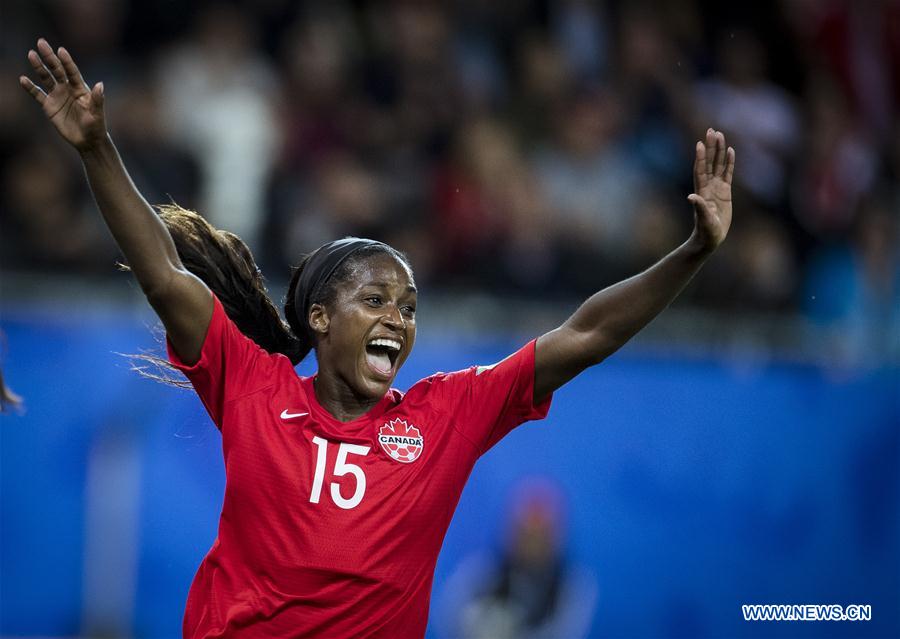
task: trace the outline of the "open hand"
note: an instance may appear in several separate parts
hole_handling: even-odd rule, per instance
[[[105,118],[103,108],[104,98],[102,81],[91,89],[86,85],[77,66],[68,51],[61,46],[56,53],[42,37],[37,44],[37,51],[30,50],[27,57],[37,76],[40,86],[24,75],[19,78],[20,85],[41,105],[45,114],[65,140],[81,151],[88,149],[94,144],[104,139],[106,135]]]
[[[735,150],[731,147],[726,147],[724,134],[711,128],[707,130],[705,141],[697,141],[694,169],[694,192],[687,197],[693,205],[695,214],[695,227],[692,239],[705,251],[713,251],[725,238],[732,222],[732,194],[731,189],[735,159]]]

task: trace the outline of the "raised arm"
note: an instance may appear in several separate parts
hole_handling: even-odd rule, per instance
[[[95,199],[106,223],[150,303],[162,321],[175,351],[185,363],[196,363],[212,314],[212,296],[206,284],[183,268],[168,230],[134,186],[107,131],[104,112],[104,88],[102,81],[88,88],[68,50],[60,48],[55,53],[45,39],[39,39],[36,50],[28,51],[28,59],[37,77],[40,87],[25,76],[20,77],[20,84],[35,100],[63,138],[79,151]]]
[[[539,401],[587,368],[599,363],[622,346],[673,301],[727,235],[732,219],[731,187],[735,157],[734,148],[727,147],[723,133],[708,129],[705,142],[697,141],[694,169],[694,192],[687,197],[693,205],[695,217],[694,231],[687,241],[646,271],[607,288],[591,296],[563,325],[539,338],[536,345],[534,400]]]

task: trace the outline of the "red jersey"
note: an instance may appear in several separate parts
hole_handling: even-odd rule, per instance
[[[422,637],[425,632],[433,574],[440,547],[466,481],[476,460],[515,426],[527,420],[546,417],[551,398],[533,407],[534,341],[496,365],[436,374],[418,382],[405,394],[393,389],[365,415],[346,424],[335,419],[316,401],[312,378],[299,377],[286,356],[269,354],[241,333],[214,297],[214,310],[198,364],[186,367],[169,347],[169,359],[189,378],[222,436],[227,483],[217,538],[199,568],[189,592],[183,624],[183,637]]]

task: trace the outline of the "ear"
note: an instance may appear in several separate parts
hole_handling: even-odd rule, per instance
[[[326,308],[321,304],[316,303],[311,305],[308,318],[309,325],[313,332],[320,335],[324,335],[327,334],[330,324],[330,319]]]

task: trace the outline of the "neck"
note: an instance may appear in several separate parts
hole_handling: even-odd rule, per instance
[[[373,398],[360,395],[354,392],[347,383],[335,374],[320,370],[314,379],[315,396],[320,405],[337,420],[343,422],[348,422],[358,418],[366,413],[382,400],[379,398]]]

